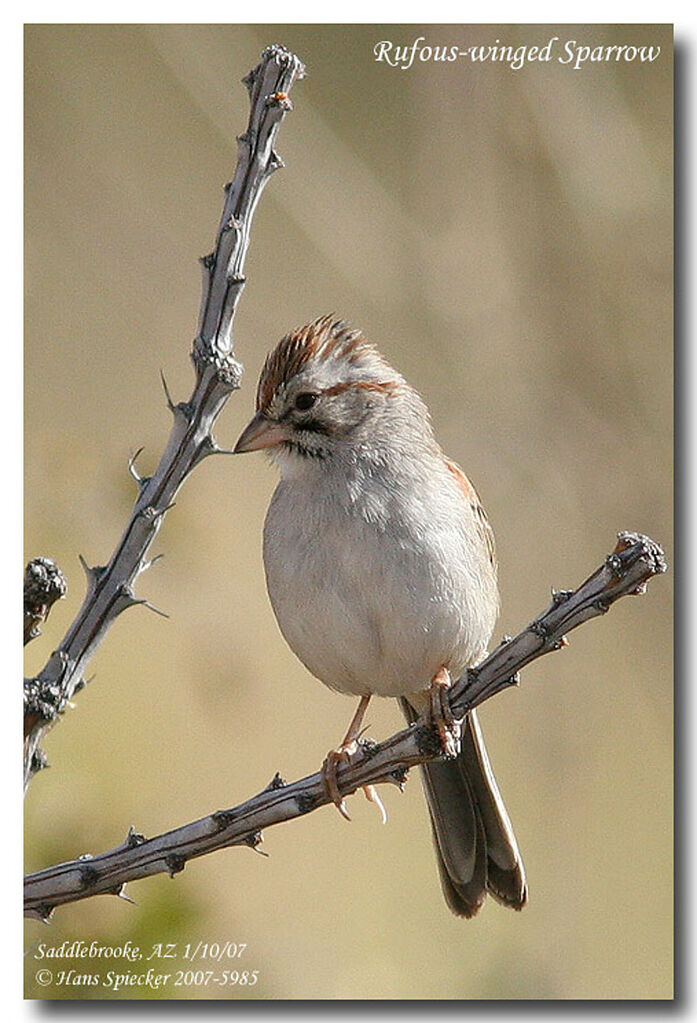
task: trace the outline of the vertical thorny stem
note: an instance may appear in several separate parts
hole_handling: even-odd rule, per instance
[[[225,200],[214,251],[203,259],[203,290],[199,325],[192,352],[196,378],[191,400],[175,404],[166,396],[175,420],[166,448],[152,477],[138,479],[139,493],[126,527],[106,566],[88,566],[83,562],[87,578],[87,593],[80,609],[61,643],[37,677],[24,681],[25,725],[24,773],[25,787],[44,762],[39,745],[45,732],[82,685],[85,667],[113,621],[125,608],[139,604],[152,607],[146,600],[136,597],[133,588],[137,576],[148,567],[147,554],[164,518],[185,478],[202,459],[219,451],[212,434],[213,425],[231,393],[240,386],[242,368],[234,357],[232,331],[235,309],[245,282],[243,271],[253,213],[270,175],[283,164],[273,147],[284,114],[292,108],[288,94],[295,80],[303,75],[305,69],[299,59],[282,46],[274,45],[264,50],[260,62],[244,80],[251,96],[248,129],[238,139],[238,158],[234,179],[225,187]]]

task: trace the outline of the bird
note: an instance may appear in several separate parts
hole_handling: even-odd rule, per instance
[[[397,698],[408,723],[424,718],[439,730],[444,756],[420,767],[445,902],[457,916],[471,918],[490,896],[505,906],[521,910],[528,898],[525,871],[516,839],[490,764],[476,712],[470,710],[460,728],[450,712],[447,694],[453,680],[484,657],[500,610],[493,533],[477,493],[459,466],[444,455],[434,435],[428,408],[418,393],[358,330],[330,313],[286,334],[265,360],[257,385],[255,414],[236,442],[234,453],[264,450],[279,469],[279,480],[268,507],[263,530],[263,560],[269,599],[283,638],[311,674],[331,689],[360,699],[344,741],[327,755],[322,770],[326,791],[343,815],[349,817],[337,783],[338,766],[355,753],[367,707],[373,696]],[[366,786],[366,796],[381,805],[374,787]]]

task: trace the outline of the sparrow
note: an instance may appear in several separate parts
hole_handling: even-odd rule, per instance
[[[424,718],[437,727],[447,759],[428,762],[421,769],[444,897],[452,912],[465,918],[477,914],[488,894],[506,906],[521,910],[527,899],[525,873],[513,830],[490,765],[476,712],[468,713],[459,732],[446,699],[450,683],[484,656],[499,612],[494,536],[475,489],[456,463],[445,457],[434,436],[427,407],[421,397],[359,332],[330,314],[286,335],[265,360],[256,392],[256,413],[236,442],[235,453],[267,450],[281,475],[268,509],[263,530],[263,557],[269,599],[285,641],[307,669],[330,689],[359,698],[358,707],[342,743],[328,754],[322,769],[327,792],[344,816],[348,816],[337,782],[337,766],[356,751],[367,706],[372,696],[397,698],[409,724]],[[366,786],[366,795],[381,805],[374,787]]]

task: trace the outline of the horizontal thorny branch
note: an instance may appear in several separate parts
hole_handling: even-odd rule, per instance
[[[256,848],[261,843],[263,829],[304,815],[330,802],[320,772],[287,785],[278,773],[263,791],[234,808],[217,811],[203,818],[148,840],[131,829],[123,845],[97,856],[86,855],[27,876],[25,880],[25,914],[47,920],[56,906],[107,893],[125,897],[125,883],[165,871],[172,876],[184,869],[186,861],[232,845]],[[513,639],[506,638],[483,662],[460,678],[450,691],[451,709],[459,717],[518,681],[518,671],[538,657],[568,645],[564,635],[594,616],[602,615],[621,597],[644,592],[649,579],[667,570],[661,546],[641,534],[621,532],[615,548],[599,568],[576,589],[553,592],[551,605]],[[337,781],[345,797],[363,786],[388,782],[402,787],[410,767],[443,756],[436,730],[422,721],[380,743],[362,739],[355,757],[339,767]]]

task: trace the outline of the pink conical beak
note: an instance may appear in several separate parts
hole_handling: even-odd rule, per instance
[[[288,432],[286,427],[258,412],[249,423],[240,436],[234,448],[232,453],[244,453],[272,447],[288,439]]]

